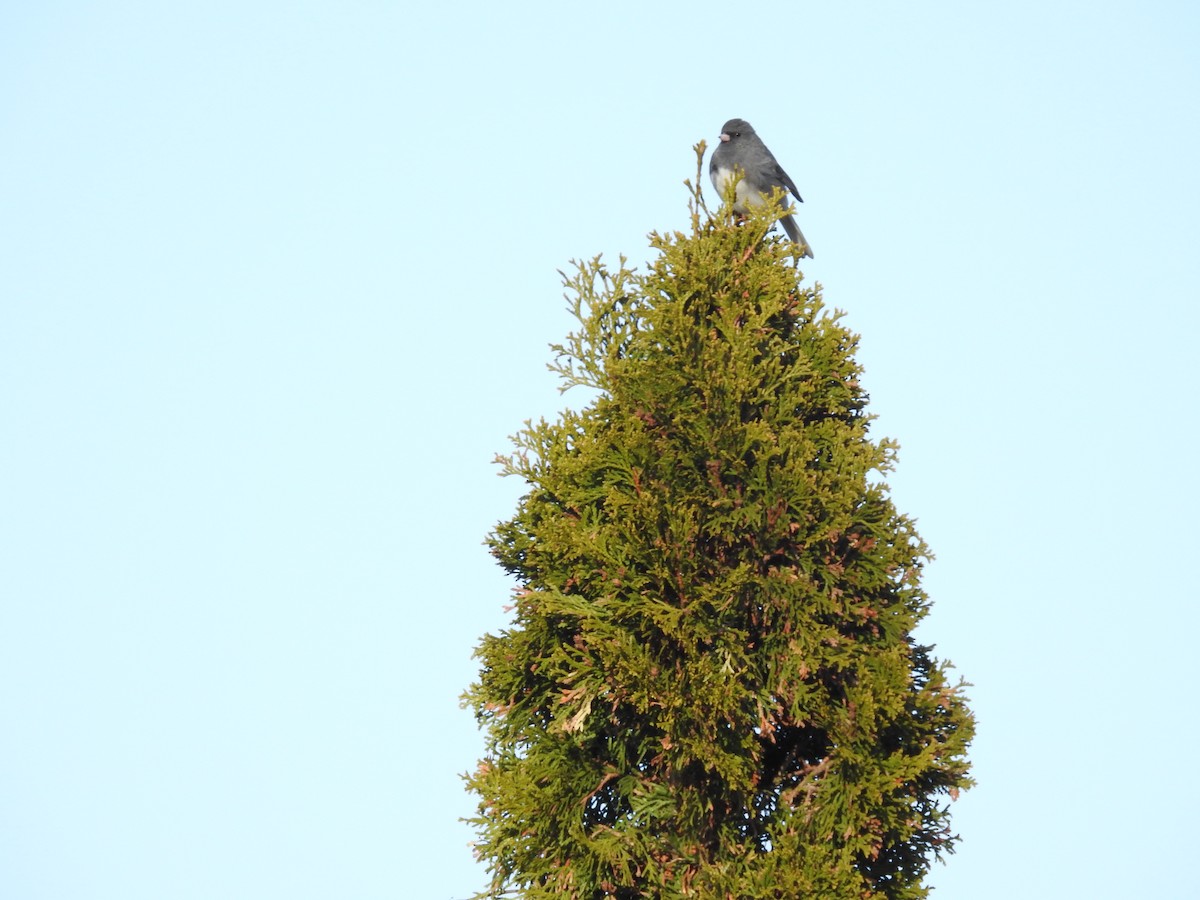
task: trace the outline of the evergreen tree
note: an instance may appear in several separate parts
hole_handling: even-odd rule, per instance
[[[795,269],[795,246],[768,233],[781,210],[765,206],[740,224],[708,214],[697,174],[691,202],[692,234],[650,235],[656,257],[644,274],[592,260],[564,279],[579,327],[555,350],[563,383],[595,390],[586,408],[525,426],[502,468],[530,485],[513,519],[499,525],[489,541],[494,556],[518,580],[513,626],[480,642],[481,679],[464,695],[489,737],[486,754],[466,782],[479,797],[477,854],[489,863],[493,882],[480,898],[747,898],[919,898],[931,859],[953,848],[946,801],[970,783],[965,755],[974,724],[958,685],[912,634],[930,605],[918,582],[929,552],[880,479],[894,463],[895,444],[871,440],[854,336]]]

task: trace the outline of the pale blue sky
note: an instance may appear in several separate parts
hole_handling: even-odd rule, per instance
[[[483,747],[457,696],[473,678],[477,636],[504,623],[509,584],[480,543],[523,491],[490,464],[524,419],[560,409],[546,346],[570,328],[555,270],[599,252],[645,260],[647,231],[684,228],[693,145],[735,115],[751,120],[803,191],[800,222],[817,255],[805,268],[859,333],[877,431],[903,444],[893,493],[939,555],[926,580],[936,605],[922,633],[974,683],[976,788],[955,806],[961,850],[932,876],[941,899],[1190,897],[1197,789],[1195,465],[1200,278],[1200,7],[1188,2],[650,4],[129,3],[7,3],[0,7],[0,891],[5,900],[464,898],[484,883],[458,819],[473,809],[458,780]]]

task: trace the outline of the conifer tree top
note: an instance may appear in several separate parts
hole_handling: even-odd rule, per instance
[[[858,341],[796,269],[796,246],[769,233],[781,210],[764,207],[735,223],[727,203],[715,216],[706,208],[697,179],[692,191],[691,232],[650,236],[655,256],[643,273],[594,259],[563,278],[578,326],[554,352],[562,383],[595,389],[587,406],[522,428],[502,466],[529,486],[512,518],[498,525],[489,542],[494,556],[517,582],[511,627],[480,642],[480,680],[464,695],[487,734],[486,752],[466,783],[479,797],[477,853],[489,864],[493,882],[479,897],[674,898],[918,898],[931,860],[953,849],[946,800],[970,784],[966,754],[974,725],[960,688],[912,633],[929,607],[919,579],[929,553],[910,520],[894,508],[882,478],[894,463],[894,444],[871,438],[862,371],[854,357]]]

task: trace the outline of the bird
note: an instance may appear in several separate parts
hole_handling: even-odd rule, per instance
[[[710,177],[716,190],[723,194],[729,183],[740,170],[743,179],[737,184],[734,206],[735,214],[746,215],[749,207],[763,204],[777,187],[792,193],[798,202],[803,202],[796,186],[749,123],[738,117],[725,122],[720,135],[720,143],[712,154],[710,164]],[[790,240],[803,249],[802,257],[813,258],[812,249],[791,214],[787,214],[780,220]]]

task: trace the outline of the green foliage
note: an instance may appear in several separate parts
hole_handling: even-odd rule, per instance
[[[855,336],[823,305],[819,289],[802,286],[791,244],[767,234],[782,210],[767,206],[741,224],[710,214],[693,187],[692,234],[651,235],[656,257],[644,275],[591,260],[564,281],[580,327],[555,350],[563,384],[593,388],[593,401],[550,422],[527,423],[502,467],[530,485],[513,519],[499,525],[489,541],[497,560],[518,582],[513,626],[480,642],[481,678],[464,696],[488,734],[487,752],[467,784],[479,797],[477,853],[491,866],[492,886],[479,897],[572,898],[919,898],[931,859],[952,848],[946,801],[970,783],[965,755],[974,725],[959,688],[912,633],[929,606],[918,580],[929,553],[908,518],[896,511],[880,478],[893,465],[894,444],[870,439]]]

